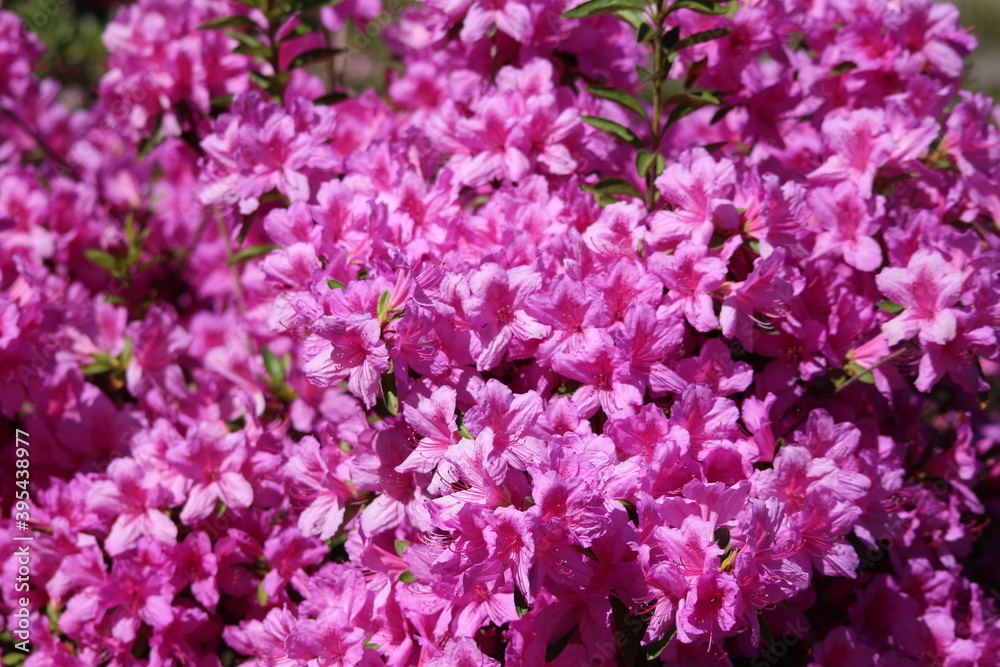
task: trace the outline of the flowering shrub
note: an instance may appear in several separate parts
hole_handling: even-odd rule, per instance
[[[0,12],[0,415],[30,437],[30,491],[5,474],[0,544],[5,664],[29,667],[214,667],[750,665],[1000,665],[1000,582],[990,559],[1000,540],[989,519],[1000,511],[1000,428],[996,408],[1000,279],[1000,113],[989,98],[960,90],[963,61],[976,44],[951,6],[923,0],[663,0],[429,0],[421,5],[373,0],[141,0],[121,10],[103,34],[109,63],[92,108],[73,110],[60,103],[58,83],[31,74],[43,48],[12,13]],[[384,40],[396,58],[382,95],[337,84],[335,34]],[[15,499],[29,497],[34,536],[30,591],[17,587]],[[19,597],[31,608],[31,652],[15,651]],[[14,448],[4,444],[2,469],[14,471]]]

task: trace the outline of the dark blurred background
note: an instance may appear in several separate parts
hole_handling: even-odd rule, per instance
[[[105,50],[101,40],[102,26],[111,18],[118,7],[127,3],[120,0],[3,0],[3,8],[20,14],[29,28],[49,47],[40,74],[53,77],[70,86],[67,102],[85,102],[96,86],[104,69]],[[961,24],[970,28],[979,41],[979,47],[971,59],[967,85],[971,89],[986,92],[1000,100],[1000,0],[953,0],[961,12]],[[359,54],[355,64],[361,66],[365,60],[369,64],[360,68],[364,71],[383,73],[385,64],[371,61],[386,58],[385,50],[375,46],[371,53]],[[382,81],[372,81],[378,88]]]

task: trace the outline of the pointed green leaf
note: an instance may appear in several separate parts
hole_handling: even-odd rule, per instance
[[[299,0],[295,4],[295,8],[305,11],[315,10],[320,8],[334,6],[340,4],[346,0]]]
[[[389,369],[382,374],[380,383],[382,394],[382,398],[381,403],[390,415],[398,415],[399,407],[398,393],[393,365],[390,361]]]
[[[611,195],[622,195],[638,197],[639,193],[633,185],[621,178],[612,177],[603,179],[592,185],[583,185],[582,189],[589,192]]]
[[[640,29],[642,25],[646,24],[648,20],[642,9],[622,9],[615,12],[615,15],[630,24],[636,30]]]
[[[349,94],[345,92],[334,92],[322,96],[314,100],[314,104],[321,105],[334,105],[351,98]]]
[[[700,107],[720,104],[720,99],[709,91],[698,91],[688,93],[670,96],[663,100],[663,103],[667,105],[684,105],[696,107]]]
[[[586,88],[586,90],[597,97],[612,101],[625,108],[634,112],[644,118],[648,118],[646,111],[638,99],[626,92],[615,88],[599,86],[591,86]]]
[[[590,0],[562,14],[563,18],[583,18],[613,13],[620,10],[639,10],[643,9],[642,3],[635,0]]]
[[[633,613],[626,604],[613,594],[609,598],[612,610],[612,616],[620,649],[626,665],[635,665],[638,651],[648,623],[648,618],[644,619]]]
[[[285,383],[285,369],[280,359],[265,345],[262,349],[263,362],[266,370],[272,382],[277,385]]]
[[[891,314],[896,314],[901,313],[904,309],[904,307],[896,303],[889,300],[881,300],[876,303],[876,306],[880,309]]]
[[[257,599],[260,606],[265,606],[268,602],[269,598],[268,594],[264,588],[264,583],[262,579],[257,588]]]
[[[639,520],[636,506],[632,502],[627,499],[618,499],[618,502],[622,503],[626,511],[630,521],[637,526],[639,525]]]
[[[651,80],[654,74],[647,69],[641,66],[637,66],[636,69],[637,76],[639,77],[642,82],[647,82]]]
[[[108,372],[112,369],[112,363],[110,359],[98,359],[81,367],[81,372],[85,375],[96,375]]]
[[[226,265],[230,266],[236,265],[257,257],[263,256],[280,247],[275,244],[259,244],[261,245],[252,246],[242,249],[232,255]]]
[[[719,142],[716,142],[702,146],[707,151],[713,154],[728,144],[728,141],[723,141]],[[760,252],[755,250],[758,254]]]
[[[770,650],[774,648],[774,641],[771,633],[766,623],[762,614],[758,613],[758,618],[760,630],[760,637],[765,646]]]
[[[644,178],[649,170],[655,162],[656,156],[643,149],[637,152],[636,159],[636,168],[637,174],[640,178]]]
[[[260,27],[257,23],[248,17],[244,16],[234,15],[211,20],[199,26],[198,29],[203,30],[244,27],[260,29]]]
[[[248,34],[236,31],[228,30],[226,34],[236,40],[242,45],[252,48],[264,48],[270,51],[270,48],[262,41],[258,38]]]
[[[859,66],[857,64],[851,61],[845,61],[834,67],[830,72],[830,76],[835,76],[854,70]]]
[[[406,583],[412,583],[418,580],[409,569],[400,574],[399,581]]]
[[[398,556],[401,557],[410,543],[405,540],[400,540],[396,539],[395,542],[395,550]]]
[[[343,53],[343,49],[327,48],[319,48],[306,51],[294,58],[289,65],[288,69],[297,69],[315,63],[330,60],[340,53]]]
[[[675,47],[680,40],[680,27],[674,27],[664,35],[661,41],[661,47],[664,51],[669,52]]]
[[[389,307],[391,298],[391,293],[387,290],[382,292],[379,298],[377,306],[377,313],[378,319],[381,323],[385,324],[388,320]]]
[[[329,289],[345,289],[346,285],[342,282],[338,280],[334,279],[328,279],[327,282]]]
[[[642,144],[636,135],[631,130],[620,124],[605,118],[595,116],[581,115],[581,120],[598,129],[638,149],[642,149]]]
[[[667,14],[682,9],[687,9],[705,15],[723,15],[727,13],[728,9],[725,5],[715,3],[708,0],[677,0],[667,9]]]
[[[550,639],[546,647],[545,659],[547,663],[555,661],[568,645],[570,641],[577,629],[578,625],[574,625],[568,632]]]
[[[646,647],[646,655],[648,661],[656,661],[665,649],[674,638],[677,632],[675,623],[667,632],[663,638],[647,646]]]
[[[646,23],[644,23],[638,27],[636,34],[636,43],[641,44],[653,38],[654,32],[651,26]]]
[[[84,255],[92,262],[108,270],[114,270],[117,266],[117,259],[105,251],[95,248],[89,248],[84,251]]]
[[[669,127],[681,119],[697,110],[699,108],[685,105],[681,105],[675,107],[671,112],[664,126]]]
[[[514,599],[516,612],[519,618],[523,618],[530,608],[523,593],[522,593],[516,584],[514,587]]]
[[[722,38],[727,36],[733,32],[733,28],[728,27],[712,29],[695,33],[682,39],[673,47],[672,51],[679,51],[689,47]]]
[[[713,125],[717,123],[723,119],[730,112],[735,108],[731,106],[723,106],[715,113],[710,121],[710,124]]]

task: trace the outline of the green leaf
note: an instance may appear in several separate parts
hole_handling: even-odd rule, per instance
[[[648,623],[648,618],[644,619],[632,612],[627,605],[613,594],[609,598],[612,610],[612,615],[619,645],[626,665],[635,665],[638,651]]]
[[[236,265],[257,257],[263,256],[280,247],[276,244],[259,244],[261,245],[252,246],[242,249],[232,255],[227,263],[228,266]]]
[[[396,415],[399,411],[399,403],[393,366],[392,368],[391,364],[389,370],[381,376],[381,386],[383,397],[383,401],[386,409],[390,415]]]
[[[267,605],[269,598],[268,594],[264,588],[264,583],[262,579],[257,588],[257,598],[259,605],[263,607],[263,606]]]
[[[760,637],[765,646],[771,651],[774,647],[774,642],[773,637],[766,623],[762,614],[758,613],[758,618],[760,629]]]
[[[395,550],[398,556],[401,557],[410,543],[405,540],[400,540],[396,539],[395,542]]]
[[[666,33],[661,40],[661,47],[664,51],[669,52],[673,49],[680,40],[680,27],[675,27]]]
[[[725,5],[721,5],[707,0],[676,0],[668,9],[666,13],[668,14],[681,9],[687,9],[705,15],[723,15],[727,13],[728,9]]]
[[[740,552],[740,550],[731,548],[724,553],[722,561],[720,565],[720,571],[725,572],[730,572],[733,570],[736,558]]]
[[[113,367],[113,361],[109,358],[94,358],[96,360],[81,367],[81,372],[85,375],[97,375],[111,371]]]
[[[262,349],[263,362],[266,370],[272,382],[277,385],[284,384],[286,371],[280,359],[265,345]]]
[[[335,6],[345,1],[343,0],[300,0],[295,3],[296,8],[304,11],[308,11],[330,6]]]
[[[467,439],[473,440],[475,439],[470,432],[467,427],[463,424],[458,427],[457,432],[460,437]]]
[[[583,18],[613,13],[620,10],[643,10],[643,4],[637,0],[590,0],[562,14],[563,18]]]
[[[716,142],[702,146],[707,151],[713,154],[722,148],[726,146],[729,142],[726,141]],[[757,252],[759,255],[759,251],[754,251]]]
[[[115,257],[104,251],[96,248],[89,248],[84,251],[84,255],[92,262],[108,270],[116,270],[118,261]]]
[[[727,27],[712,29],[695,33],[680,40],[671,50],[678,51],[695,45],[704,43],[725,37],[733,32],[733,28]]]
[[[639,193],[633,185],[621,178],[612,177],[603,179],[592,185],[583,185],[582,189],[586,191],[600,194],[617,195],[623,195],[639,197]]]
[[[408,583],[412,583],[418,580],[417,579],[410,570],[406,570],[400,574],[399,579],[401,582]]]
[[[896,303],[889,300],[881,300],[876,303],[876,306],[880,309],[891,314],[896,314],[901,313],[904,309],[904,307]]]
[[[389,307],[391,299],[391,292],[387,290],[382,292],[379,298],[377,306],[377,313],[378,319],[383,325],[388,321]]]
[[[683,94],[675,95],[670,96],[663,100],[664,104],[675,105],[685,105],[699,108],[706,106],[717,105],[721,103],[718,97],[708,91],[697,91]]]
[[[647,19],[643,11],[630,8],[628,9],[622,9],[615,12],[616,16],[630,24],[634,29],[639,30],[642,25],[646,24]]]
[[[227,30],[226,34],[236,40],[242,45],[253,49],[262,48],[270,52],[270,48],[262,41],[258,38],[238,31]]]
[[[735,108],[731,106],[723,106],[715,113],[710,121],[710,125],[714,125],[723,119],[730,112]]]
[[[642,149],[642,145],[638,137],[631,130],[620,124],[605,118],[595,116],[581,115],[581,120],[598,129],[638,149]]]
[[[625,108],[634,112],[644,118],[648,118],[646,110],[639,101],[633,96],[625,92],[615,88],[599,86],[589,86],[586,90],[597,97],[612,101]]]
[[[656,661],[665,649],[674,638],[677,632],[675,623],[667,632],[663,638],[651,644],[646,646],[646,655],[648,662]]]
[[[329,289],[345,289],[346,285],[342,282],[338,280],[334,279],[328,279],[327,282]]]
[[[351,98],[349,94],[345,92],[334,92],[322,96],[314,100],[314,104],[321,105],[334,105]]]
[[[685,105],[681,105],[675,107],[671,112],[666,120],[665,127],[669,127],[681,119],[697,110],[699,108]]]
[[[851,61],[845,61],[834,67],[830,72],[830,76],[835,76],[854,70],[859,66],[857,64]]]
[[[5,667],[14,667],[23,663],[27,659],[28,654],[18,651],[11,651],[3,656],[2,663]]]
[[[294,58],[289,65],[288,69],[297,69],[315,63],[330,60],[340,53],[344,53],[344,49],[326,48],[319,48],[305,51]]]
[[[644,149],[642,149],[637,152],[636,159],[636,168],[637,174],[640,178],[644,178],[646,174],[654,164],[656,160],[656,155],[650,153]]]
[[[246,27],[260,29],[260,26],[254,21],[248,17],[244,16],[235,15],[213,19],[197,27],[198,29],[205,30],[229,28]]]
[[[644,22],[637,30],[636,35],[636,42],[641,44],[653,38],[654,32],[651,26]]]
[[[636,72],[638,76],[642,82],[646,82],[650,81],[653,77],[653,73],[647,69],[641,66],[636,66]]]
[[[568,632],[549,640],[546,647],[545,660],[548,663],[555,661],[568,645],[572,637],[577,629],[578,625],[574,625]]]
[[[523,618],[530,608],[523,593],[522,593],[516,584],[514,587],[514,599],[516,612],[519,618]]]
[[[618,499],[618,502],[622,503],[625,508],[630,521],[637,526],[639,525],[639,520],[636,506],[630,501],[626,499]]]
[[[730,532],[727,526],[720,526],[714,531],[713,540],[721,549],[725,550],[729,547],[730,541]]]

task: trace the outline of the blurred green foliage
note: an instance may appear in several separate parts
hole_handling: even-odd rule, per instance
[[[5,0],[2,8],[19,14],[28,30],[35,33],[47,47],[38,74],[59,80],[69,87],[79,103],[85,103],[94,97],[98,83],[106,68],[107,53],[101,38],[107,17],[103,7],[95,7],[93,3],[73,2],[69,0]]]
[[[102,27],[113,14],[119,0],[4,0],[3,8],[20,14],[27,27],[38,35],[48,48],[39,74],[57,79],[69,87],[70,101],[85,104],[91,100],[105,68],[107,52],[101,40]],[[391,59],[380,36],[385,24],[396,20],[401,9],[410,4],[413,0],[382,0],[386,11],[363,31],[351,24],[345,35],[339,36],[340,46],[348,50],[339,63],[338,78],[349,87],[371,87],[383,92],[386,70],[398,66]],[[979,47],[970,60],[970,68],[967,74],[967,86],[973,90],[984,91],[1000,100],[1000,0],[952,0],[961,10],[961,23],[970,28],[979,41]]]
[[[996,99],[1000,99],[1000,0],[955,0],[954,4],[958,6],[961,13],[961,24],[971,29],[973,35],[978,39],[979,45],[971,59],[971,69],[968,75],[968,88],[986,92]]]

